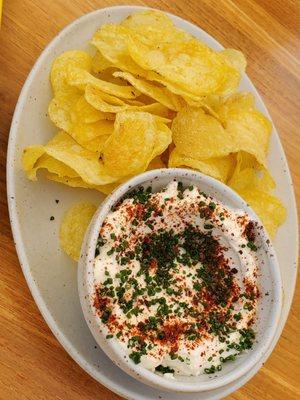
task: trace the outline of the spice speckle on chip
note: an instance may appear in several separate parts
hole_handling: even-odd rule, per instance
[[[113,23],[101,25],[90,41],[95,49],[90,53],[80,50],[70,50],[58,56],[53,62],[50,75],[53,97],[49,105],[49,117],[57,129],[56,135],[45,145],[32,145],[25,149],[22,160],[23,168],[30,180],[37,180],[37,174],[43,174],[47,179],[73,187],[94,189],[106,194],[131,177],[149,169],[163,166],[191,168],[213,177],[232,187],[252,206],[273,238],[287,211],[273,193],[275,185],[267,170],[267,157],[272,126],[269,120],[256,108],[253,94],[238,91],[241,76],[246,68],[246,59],[240,51],[232,49],[216,51],[188,33],[176,27],[168,16],[159,11],[149,10],[133,14],[117,24]]]

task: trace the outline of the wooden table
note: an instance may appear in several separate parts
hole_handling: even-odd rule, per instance
[[[147,5],[175,13],[197,24],[226,46],[241,49],[248,58],[248,74],[262,95],[278,129],[287,155],[298,197],[300,193],[300,170],[299,166],[300,134],[299,106],[300,102],[299,67],[300,42],[299,35],[300,2],[296,0],[169,0],[138,1],[82,0],[58,0],[54,1],[40,0],[7,0],[4,5],[0,43],[0,132],[1,192],[0,213],[1,217],[0,298],[0,400],[76,399],[120,399],[89,376],[70,358],[53,336],[40,314],[30,294],[17,259],[10,229],[5,192],[5,154],[11,119],[19,93],[28,73],[39,54],[49,41],[67,24],[83,14],[102,7],[117,4],[130,4]],[[227,398],[239,400],[300,399],[300,293],[299,284],[289,318],[277,347],[266,364],[248,384]]]

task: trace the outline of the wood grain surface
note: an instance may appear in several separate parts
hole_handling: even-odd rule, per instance
[[[0,180],[1,190],[0,213],[1,218],[0,237],[1,254],[0,259],[0,400],[89,399],[116,400],[121,398],[96,382],[77,365],[62,348],[51,333],[40,314],[32,298],[19,265],[14,246],[8,218],[5,181],[6,148],[11,120],[16,102],[25,79],[36,59],[46,45],[64,26],[83,14],[102,7],[119,4],[147,5],[174,13],[198,25],[226,46],[243,50],[248,60],[248,74],[261,94],[279,131],[293,177],[297,198],[300,194],[300,172],[299,163],[300,141],[300,82],[299,77],[300,31],[300,2],[296,0],[157,0],[149,1],[67,0],[6,0],[4,4],[0,42],[0,161],[1,165]],[[295,400],[300,398],[300,295],[299,281],[289,318],[277,347],[263,368],[248,384],[227,398],[231,400]]]

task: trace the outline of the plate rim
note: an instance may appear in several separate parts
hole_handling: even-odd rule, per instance
[[[78,353],[76,349],[62,332],[57,328],[56,323],[41,294],[40,291],[31,274],[30,268],[22,238],[15,201],[14,170],[10,165],[13,159],[15,149],[17,141],[17,136],[18,118],[21,113],[24,106],[28,89],[39,67],[46,55],[74,25],[90,18],[99,13],[109,13],[110,10],[126,10],[130,11],[153,10],[160,11],[185,23],[203,32],[220,47],[221,43],[199,26],[177,15],[164,10],[160,10],[152,7],[134,5],[117,5],[97,9],[76,18],[59,31],[57,35],[45,46],[34,63],[21,89],[15,108],[9,133],[7,149],[6,172],[7,198],[10,223],[15,247],[20,265],[32,296],[38,308],[49,328],[60,344],[78,365],[98,382],[119,395],[132,400],[132,396],[125,386],[121,392],[118,384],[102,375],[100,380],[89,364]],[[295,226],[297,234],[295,241],[295,248],[297,256],[299,249],[299,229],[297,208],[294,188],[289,166],[287,160],[278,132],[265,104],[251,79],[249,78],[252,85],[252,90],[257,98],[261,100],[266,110],[266,114],[272,122],[273,128],[273,134],[278,137],[277,144],[280,148],[283,160],[287,166],[286,177],[292,193],[291,203],[293,206],[293,212],[296,216]],[[223,392],[222,397],[227,395],[237,390],[253,377],[259,370],[263,361],[268,358],[276,345],[288,318],[295,291],[298,266],[298,260],[296,256],[295,261],[296,266],[294,274],[293,285],[287,314],[283,319],[282,329],[278,333],[274,344],[270,346],[270,350],[267,352],[266,357],[257,364],[250,373],[242,377],[239,382],[232,382],[233,387],[225,388]],[[212,398],[219,399],[219,394]]]

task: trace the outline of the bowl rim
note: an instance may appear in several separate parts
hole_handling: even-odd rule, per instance
[[[250,351],[241,364],[238,369],[234,369],[227,374],[207,382],[198,382],[189,383],[168,379],[153,372],[138,364],[134,364],[131,360],[124,361],[124,351],[117,341],[106,339],[104,334],[99,331],[99,318],[94,314],[91,299],[93,283],[93,263],[96,243],[99,233],[100,226],[113,205],[129,191],[135,187],[146,183],[150,180],[158,180],[167,177],[171,180],[177,178],[193,179],[210,185],[220,191],[224,192],[240,205],[240,209],[247,212],[253,218],[261,222],[257,215],[237,193],[225,184],[209,176],[196,171],[183,168],[164,168],[144,172],[132,178],[118,187],[100,204],[90,224],[85,236],[78,265],[78,287],[81,306],[87,323],[96,341],[109,358],[125,372],[144,383],[165,390],[176,392],[198,392],[216,389],[231,383],[244,375],[253,368],[266,353],[274,338],[282,307],[282,284],[280,270],[275,251],[264,228],[262,232],[263,245],[269,263],[272,276],[272,284],[275,300],[272,304],[273,308],[270,313],[271,325],[264,333],[255,350]]]

